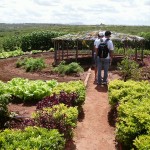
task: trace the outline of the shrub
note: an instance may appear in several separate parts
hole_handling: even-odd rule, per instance
[[[13,51],[19,49],[20,45],[21,45],[21,41],[20,37],[18,37],[14,36],[10,38],[6,38],[3,43],[4,52],[5,51]]]
[[[19,150],[57,150],[63,150],[65,146],[65,141],[62,134],[59,133],[58,130],[54,129],[52,130],[48,130],[44,128],[32,127],[26,127],[24,131],[20,130],[11,130],[7,129],[0,133],[0,145],[1,149],[14,150],[14,149]]]
[[[4,94],[0,95],[0,128],[3,128],[5,123],[7,120],[9,116],[9,114],[7,106],[10,101],[11,96],[8,94]]]
[[[84,71],[84,70],[78,63],[74,62],[71,63],[67,65],[66,63],[65,65],[65,61],[62,61],[57,67],[53,68],[53,71],[58,73],[61,74],[68,74],[66,75],[74,73],[80,73]]]
[[[68,106],[75,106],[75,101],[78,97],[78,96],[77,94],[73,92],[74,93],[67,93],[63,91],[61,92],[58,95],[54,94],[51,96],[44,97],[41,101],[38,102],[36,109],[43,109],[45,107],[52,107],[53,105],[57,105],[61,103],[62,103]]]
[[[33,31],[35,32],[31,32],[30,34],[23,35],[21,39],[21,47],[23,51],[39,50],[48,50],[52,47],[54,47],[54,45],[52,41],[52,37],[53,38],[66,34],[62,32],[48,31],[37,31],[39,32]]]
[[[62,90],[69,94],[73,92],[77,94],[78,96],[78,97],[75,101],[75,105],[79,107],[82,106],[83,102],[84,104],[85,98],[85,87],[83,82],[81,81],[71,81],[67,83],[64,82],[60,83],[55,87],[53,89],[52,93],[54,93],[59,94]]]
[[[129,59],[129,57],[125,57],[121,62],[122,63],[118,63],[118,68],[121,72],[123,76],[125,82],[128,78],[129,79],[139,80],[141,77],[141,69],[140,71],[139,66],[136,62],[136,61]]]
[[[16,101],[17,99],[22,102],[33,103],[31,102],[36,102],[42,99],[43,97],[51,95],[52,91],[52,87],[53,89],[59,83],[55,80],[50,80],[45,82],[41,80],[31,80],[19,78],[13,78],[12,80],[7,82],[7,88],[6,92],[15,97]]]
[[[133,147],[133,141],[138,137],[142,135],[148,135],[150,130],[150,111],[149,107],[150,103],[149,98],[150,100],[150,85],[148,81],[144,81],[138,82],[130,80],[130,81],[125,82],[117,80],[114,81],[110,82],[109,87],[109,101],[112,106],[114,106],[118,103],[117,112],[118,110],[117,115],[118,116],[116,126],[116,139],[124,145],[129,147],[128,149],[132,147]],[[138,140],[135,141],[138,143]]]
[[[39,71],[46,67],[44,60],[41,58],[35,58],[37,59],[33,58],[24,58],[23,60],[19,59],[16,64],[16,67],[21,67],[25,68],[26,72],[30,72]]]
[[[45,128],[50,129],[58,129],[59,132],[64,134],[64,137],[67,139],[72,138],[73,133],[72,130],[75,126],[76,127],[78,115],[78,111],[76,107],[68,107],[63,104],[58,104],[60,105],[54,105],[53,107],[49,108],[44,108],[41,110],[37,110],[33,115],[32,119],[27,119],[24,121],[19,125],[14,124],[10,124],[10,127],[24,128],[27,126],[36,126]]]
[[[150,148],[150,135],[142,135],[140,136],[135,139],[133,145],[137,148],[135,149],[142,150],[149,150]]]

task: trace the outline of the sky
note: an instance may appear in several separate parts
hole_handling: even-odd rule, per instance
[[[22,0],[0,0],[0,23],[37,23],[68,24],[72,24],[95,25],[104,24],[109,25],[146,25],[150,26],[150,0]]]

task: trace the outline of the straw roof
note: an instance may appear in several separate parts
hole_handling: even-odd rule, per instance
[[[52,39],[55,41],[59,40],[63,41],[61,40],[68,41],[83,40],[90,40],[94,41],[96,39],[99,32],[104,32],[105,34],[105,31],[92,31],[90,32],[82,32],[75,34],[69,34],[54,38]],[[133,35],[127,34],[122,33],[112,32],[111,36],[111,40],[120,41],[143,41],[144,39],[145,38]]]

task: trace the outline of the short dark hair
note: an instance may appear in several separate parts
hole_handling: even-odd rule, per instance
[[[111,32],[110,31],[106,31],[105,34],[105,36],[110,36],[111,34]]]

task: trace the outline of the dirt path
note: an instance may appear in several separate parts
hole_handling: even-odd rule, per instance
[[[84,114],[83,119],[79,122],[78,123],[77,127],[75,130],[74,142],[75,144],[76,150],[114,150],[116,149],[115,144],[115,140],[114,127],[111,126],[109,120],[110,120],[109,115],[110,110],[110,106],[108,102],[108,92],[107,94],[108,89],[107,86],[98,85],[98,86],[93,83],[94,79],[94,72],[95,71],[91,70],[90,78],[89,78],[87,86],[86,97],[85,103],[83,106],[83,110]],[[114,77],[117,78],[119,77],[114,75],[112,79],[112,73],[110,73],[109,76],[109,80],[112,80]]]
[[[116,150],[115,135],[114,131],[115,129],[113,125],[114,125],[112,121],[112,114],[110,110],[110,106],[108,100],[108,90],[107,86],[97,86],[97,85],[93,83],[94,79],[94,71],[92,70],[91,69],[89,78],[87,81],[86,98],[85,103],[83,106],[83,115],[80,119],[75,130],[74,135],[74,142],[68,150]],[[83,81],[85,80],[87,73],[86,71],[83,75],[82,75],[78,77],[70,76],[71,77],[67,76],[62,77],[60,76],[55,76],[50,72],[50,68],[48,68],[39,73],[27,73],[21,69],[16,69],[15,66],[15,62],[16,62],[18,58],[12,58],[8,59],[4,59],[0,60],[0,80],[5,81],[11,80],[12,78],[16,77],[20,77],[32,79],[40,79],[45,80],[56,79],[60,82],[62,81],[79,80],[79,79]],[[25,107],[27,106],[19,105],[15,105],[11,104],[10,103],[9,108],[11,111],[20,112],[20,115],[29,116],[35,110],[35,106]],[[115,74],[115,71],[110,71],[109,74],[109,80],[112,80],[120,78],[119,75]],[[47,64],[51,64],[53,60],[51,56],[47,54],[43,54],[42,57],[44,57]],[[146,62],[146,69],[144,70],[149,70],[150,63],[149,58],[148,58]],[[37,54],[36,57],[40,57],[40,54]]]

